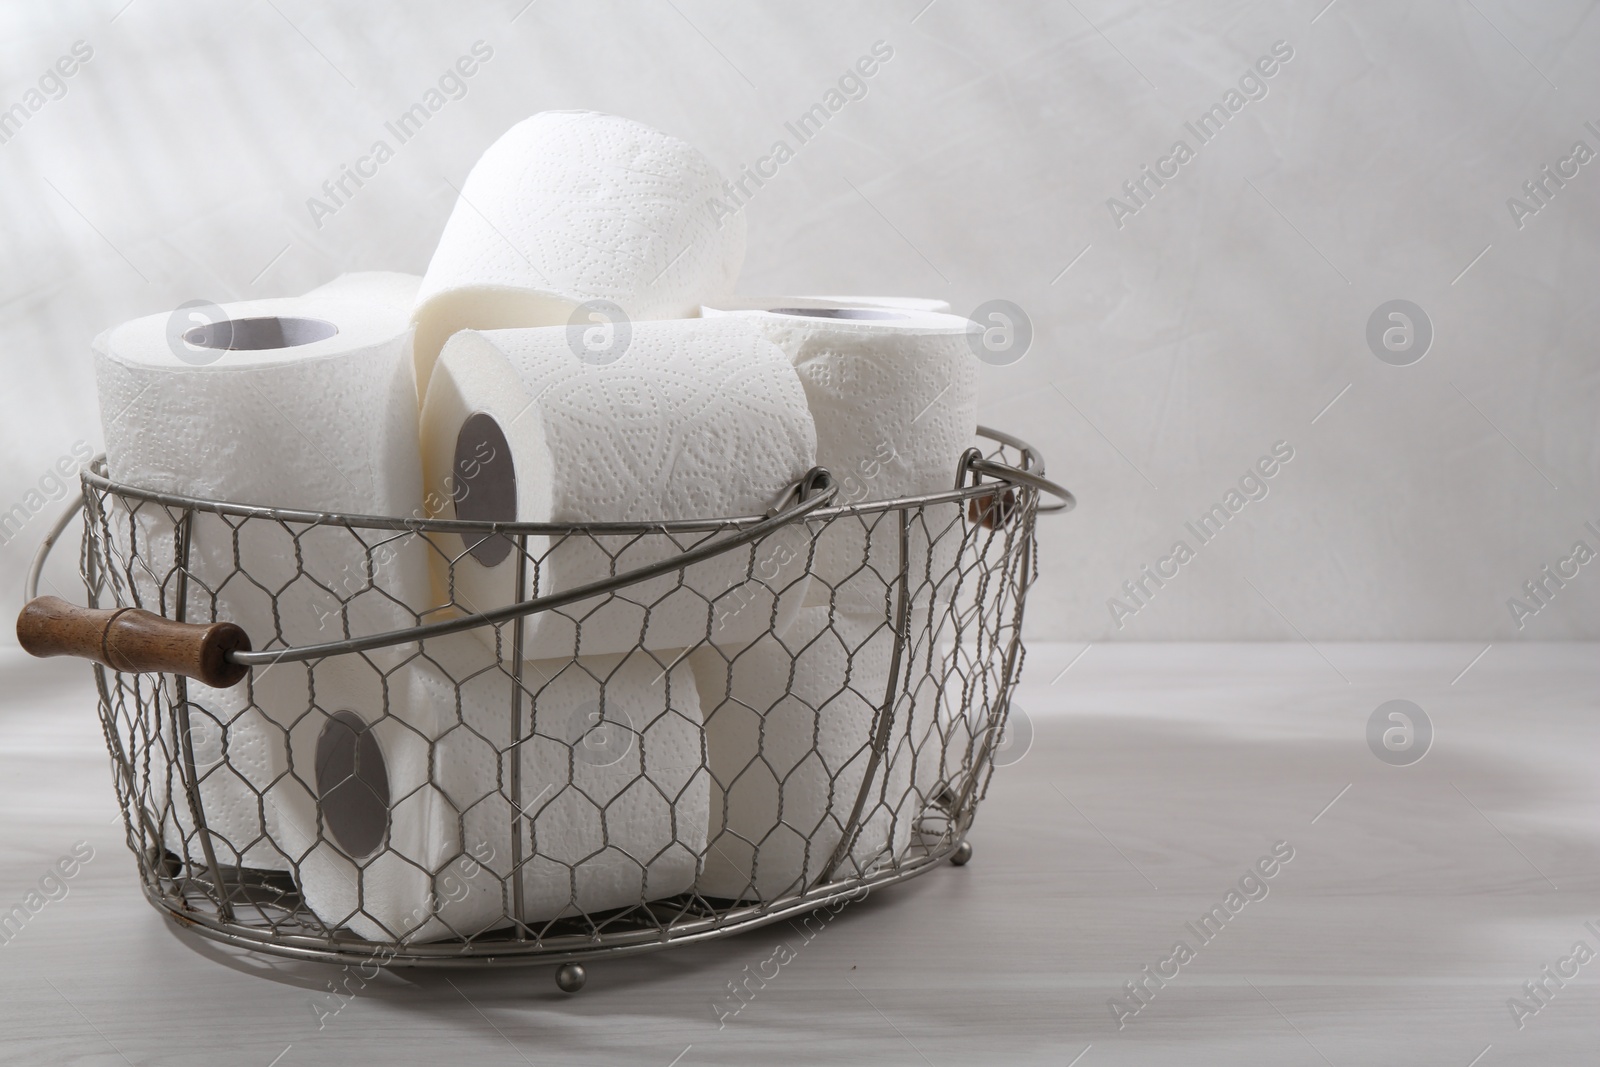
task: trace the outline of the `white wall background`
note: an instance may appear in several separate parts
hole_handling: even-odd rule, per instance
[[[1600,152],[1600,22],[1592,0],[1198,0],[995,3],[973,0],[728,4],[699,0],[310,3],[306,0],[118,0],[9,3],[0,8],[0,109],[20,100],[81,39],[94,55],[0,150],[0,512],[23,500],[75,442],[101,440],[86,346],[101,328],[189,300],[296,294],[351,268],[422,271],[460,182],[479,152],[513,122],[539,109],[587,107],[634,117],[692,141],[728,173],[755,159],[880,39],[894,58],[750,203],[745,292],[863,292],[943,296],[961,311],[1003,296],[1029,312],[1037,339],[1020,363],[984,369],[982,419],[1036,442],[1081,500],[1077,513],[1042,523],[1042,576],[1030,609],[1035,639],[1559,639],[1600,637],[1600,561],[1586,566],[1519,630],[1506,601],[1600,526],[1600,363],[1596,357],[1600,161],[1586,166],[1519,230],[1505,201],[1581,139]],[[1137,614],[1114,626],[1106,601],[1185,533],[1184,528],[1280,439],[1296,452],[1271,485]],[[304,203],[480,39],[495,56],[338,214],[315,227]],[[1105,202],[1176,139],[1278,40],[1295,52],[1256,99],[1119,230]],[[1368,315],[1393,297],[1419,303],[1437,332],[1428,356],[1407,368],[1380,363],[1364,341]],[[26,562],[56,504],[0,549],[0,615],[14,611]]]

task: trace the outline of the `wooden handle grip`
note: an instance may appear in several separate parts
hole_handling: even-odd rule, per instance
[[[993,492],[971,498],[968,509],[969,520],[987,529],[996,529],[1009,523],[1017,512],[1016,495],[1013,489],[1007,487],[1000,493]]]
[[[69,655],[88,659],[118,671],[178,673],[219,689],[234,686],[249,670],[226,659],[229,652],[252,650],[246,631],[233,623],[192,624],[173,621],[139,608],[99,610],[79,607],[57,597],[44,595],[27,603],[18,617],[16,632],[22,648],[36,658]]]

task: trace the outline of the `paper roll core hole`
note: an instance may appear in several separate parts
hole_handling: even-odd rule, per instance
[[[517,487],[515,465],[508,442],[496,419],[485,412],[476,412],[466,419],[458,432],[450,490],[455,503],[456,517],[464,521],[511,522],[517,518]],[[464,538],[471,556],[485,567],[494,567],[506,559],[514,547],[510,537],[498,534],[487,537],[467,533]]]
[[[910,318],[906,314],[895,311],[877,309],[832,307],[828,308],[770,308],[769,313],[811,317],[850,320],[904,320]]]
[[[272,316],[221,321],[193,327],[183,333],[183,340],[191,346],[228,351],[254,351],[293,348],[328,339],[338,334],[338,327],[333,323],[319,319]]]
[[[368,723],[351,711],[340,711],[330,716],[319,737],[316,750],[316,782],[322,821],[335,843],[352,858],[361,859],[373,854],[383,842],[389,826],[389,781],[382,750]]]

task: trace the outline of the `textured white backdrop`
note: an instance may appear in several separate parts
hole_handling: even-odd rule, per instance
[[[1519,229],[1505,202],[1581,139],[1600,152],[1600,20],[1585,0],[1268,0],[1102,0],[993,4],[976,0],[731,4],[701,0],[310,3],[306,0],[37,2],[0,6],[0,109],[19,102],[78,40],[94,53],[0,148],[0,513],[25,501],[77,442],[100,443],[87,343],[101,328],[187,300],[297,294],[348,269],[422,269],[470,163],[507,126],[538,109],[586,107],[633,117],[690,140],[730,175],[758,158],[878,40],[894,54],[750,202],[745,292],[861,292],[943,296],[964,313],[991,297],[1013,300],[1030,314],[1037,337],[1020,363],[984,368],[982,419],[1034,441],[1081,500],[1077,513],[1041,522],[1041,571],[1029,627],[1036,639],[1563,639],[1600,637],[1600,560],[1585,566],[1518,630],[1506,601],[1600,526],[1600,366],[1595,347],[1600,161],[1585,166]],[[1280,440],[1295,457],[1139,611],[1114,624],[1106,601],[1189,534],[1184,528]],[[348,203],[316,226],[305,201],[361,155],[478,40],[494,55]],[[1190,132],[1185,130],[1281,40],[1294,52],[1250,102],[1120,229],[1106,201]],[[1369,314],[1394,297],[1420,304],[1437,332],[1426,358],[1405,368],[1379,362],[1364,339]],[[26,561],[57,503],[0,548],[0,608],[14,610]]]

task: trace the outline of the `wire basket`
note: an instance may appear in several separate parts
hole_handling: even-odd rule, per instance
[[[1016,438],[980,427],[988,446],[962,455],[950,493],[863,503],[875,471],[813,472],[767,515],[693,522],[530,524],[325,514],[187,499],[110,482],[102,459],[84,473],[82,569],[89,609],[35,596],[45,558],[78,509],[62,517],[35,559],[19,633],[30,652],[92,659],[118,799],[147,900],[177,923],[213,940],[293,958],[392,965],[559,964],[562,988],[582,986],[584,961],[721,936],[824,907],[971,855],[964,838],[984,794],[1022,660],[1023,604],[1036,567],[1035,516],[1072,507],[1072,495],[1045,479],[1042,457]],[[515,596],[488,610],[467,601],[456,579],[488,554],[515,561]],[[605,560],[605,579],[554,591],[540,581],[562,553]],[[601,619],[614,637],[619,615],[638,624],[631,648],[590,651]],[[859,554],[859,567],[823,569],[818,549],[832,540]],[[546,634],[538,659],[525,656],[536,631]]]

